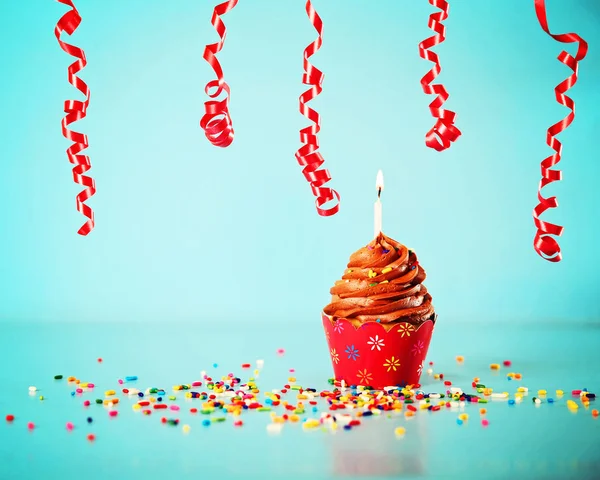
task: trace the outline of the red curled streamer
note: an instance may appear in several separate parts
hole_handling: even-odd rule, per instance
[[[87,65],[84,50],[61,41],[60,36],[63,31],[69,35],[73,34],[81,22],[81,18],[71,0],[57,0],[61,3],[72,8],[60,18],[55,28],[55,35],[61,48],[70,55],[78,59],[68,67],[68,82],[86,96],[85,101],[67,100],[64,104],[64,110],[66,114],[61,123],[63,136],[74,143],[66,151],[69,162],[75,165],[72,170],[74,182],[85,187],[76,197],[77,210],[89,219],[80,228],[77,233],[84,236],[91,232],[94,227],[94,212],[85,202],[96,193],[95,183],[93,179],[85,174],[91,167],[90,158],[80,153],[89,147],[87,135],[67,129],[69,124],[85,118],[90,99],[90,92],[85,82],[75,75]]]
[[[332,179],[327,169],[318,169],[325,163],[321,153],[317,151],[319,147],[317,135],[320,130],[320,115],[313,109],[305,105],[311,100],[317,97],[322,91],[323,73],[309,62],[309,58],[319,50],[322,44],[323,22],[313,7],[310,0],[306,1],[306,11],[311,22],[318,34],[318,38],[304,49],[304,74],[302,78],[303,84],[312,86],[299,97],[299,112],[315,124],[300,130],[300,140],[304,145],[296,152],[295,156],[299,164],[304,167],[302,172],[305,178],[309,183],[316,199],[315,203],[318,214],[322,216],[331,216],[339,211],[340,197],[336,191],[324,185]],[[334,199],[338,200],[335,205],[326,209],[320,207]]]
[[[211,22],[220,37],[220,42],[206,45],[203,56],[213,69],[218,79],[208,82],[205,88],[205,92],[211,99],[215,99],[225,92],[226,96],[221,100],[210,100],[205,102],[205,113],[200,121],[200,125],[209,141],[215,146],[226,148],[233,142],[234,134],[231,118],[228,108],[230,95],[230,88],[224,79],[224,75],[220,64],[215,55],[223,48],[226,35],[226,28],[221,17],[237,5],[238,0],[229,0],[218,5],[214,9]],[[212,94],[211,89],[216,89]]]
[[[546,185],[562,179],[562,173],[559,169],[550,169],[559,162],[561,158],[562,144],[555,136],[565,130],[572,122],[575,116],[575,102],[565,94],[577,81],[578,62],[586,56],[588,48],[588,43],[575,33],[561,34],[553,34],[549,31],[544,0],[535,0],[536,15],[543,30],[554,39],[562,43],[578,43],[578,48],[575,58],[564,50],[559,54],[558,60],[570,68],[574,73],[555,87],[555,94],[557,102],[571,110],[565,118],[548,128],[546,139],[547,143],[555,152],[541,162],[541,169],[542,177],[538,190],[538,204],[533,211],[534,223],[537,229],[534,241],[534,250],[543,258],[552,262],[559,262],[562,258],[560,247],[557,241],[552,235],[559,236],[563,233],[563,227],[558,225],[540,220],[540,216],[548,209],[557,207],[558,203],[555,196],[544,198],[541,191]]]
[[[441,108],[449,96],[443,84],[430,85],[442,70],[437,53],[428,50],[445,40],[445,27],[441,22],[448,18],[449,5],[446,0],[429,0],[430,5],[440,8],[441,12],[435,12],[430,15],[428,25],[436,34],[426,39],[419,44],[419,53],[422,58],[435,63],[433,67],[420,81],[425,94],[438,95],[429,106],[432,116],[437,119],[435,124],[426,135],[426,145],[438,151],[442,151],[450,147],[451,143],[457,140],[461,133],[454,123],[456,116],[454,112]]]

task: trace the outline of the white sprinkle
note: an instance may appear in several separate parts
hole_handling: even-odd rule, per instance
[[[264,360],[262,359],[260,359],[256,361],[256,366],[258,369],[262,369],[264,366]]]
[[[29,388],[29,392],[35,392],[37,391],[37,387],[33,386],[30,386]]]
[[[429,396],[430,400],[431,398],[433,399],[437,399],[441,398],[441,395],[437,393],[433,393],[429,394]]]
[[[283,424],[279,423],[269,423],[266,428],[268,433],[271,434],[279,434],[283,428]]]
[[[491,398],[496,399],[504,399],[508,398],[508,394],[504,393],[492,393],[491,396]]]
[[[433,371],[433,369],[432,368],[428,368],[426,371],[426,372],[428,375],[432,375]]]
[[[451,387],[450,391],[451,391],[452,394],[456,394],[461,395],[463,392],[461,388],[457,387]],[[436,397],[434,398],[440,398],[438,397],[440,396]],[[430,396],[431,398],[431,395]]]

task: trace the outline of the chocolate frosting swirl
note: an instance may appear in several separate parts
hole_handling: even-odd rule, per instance
[[[431,297],[423,283],[426,277],[425,271],[419,264],[415,252],[381,233],[366,246],[351,255],[348,267],[341,280],[336,281],[330,292],[332,296],[331,303],[324,308],[325,314],[339,318],[346,318],[356,326],[368,321],[377,321],[383,324],[406,322],[417,325],[434,316],[434,308],[431,302]]]

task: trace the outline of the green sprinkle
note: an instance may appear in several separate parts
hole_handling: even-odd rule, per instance
[[[406,399],[405,398],[404,403],[409,404],[411,404],[415,402],[411,399]]]
[[[301,386],[297,385],[292,385],[291,388],[291,390],[301,390],[302,388]]]
[[[329,378],[331,379],[328,379],[328,383],[331,385],[332,385],[336,382],[335,381],[333,378]]]
[[[211,419],[213,423],[214,422],[224,422],[226,421],[226,417],[215,417]]]
[[[369,287],[372,287],[377,285],[377,283],[373,283],[369,284]]]
[[[477,388],[477,393],[482,393],[484,392],[484,388]]]
[[[158,391],[158,389],[156,388],[151,388],[149,392],[149,393],[153,394],[151,393],[157,393]]]
[[[96,404],[103,404],[103,400],[101,399],[96,399]]]
[[[440,394],[440,398],[445,398],[445,394],[441,393],[443,394]]]
[[[266,412],[271,411],[271,407],[259,407],[257,410],[257,411],[262,412]]]
[[[177,399],[177,397],[173,395],[171,395],[167,398],[172,401],[173,401]]]
[[[294,414],[304,414],[305,412],[305,410],[303,409],[296,409],[295,411],[294,409]]]
[[[203,409],[199,412],[202,414],[209,414],[213,413],[214,409],[210,408],[211,409]]]
[[[488,403],[488,400],[486,399],[480,398],[478,401],[478,403]]]
[[[476,388],[485,388],[487,387],[483,384],[476,384]]]
[[[63,375],[55,375],[54,378],[56,380],[58,380],[63,379]]]

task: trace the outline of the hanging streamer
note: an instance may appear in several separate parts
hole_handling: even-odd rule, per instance
[[[90,91],[85,82],[75,75],[87,65],[84,50],[61,41],[60,37],[62,32],[66,32],[69,36],[73,34],[81,22],[81,18],[71,0],[57,0],[61,3],[72,8],[60,18],[55,28],[55,35],[61,48],[70,55],[78,59],[68,67],[68,82],[79,90],[85,97],[85,101],[67,100],[64,104],[64,110],[66,114],[61,123],[63,136],[74,143],[66,151],[69,162],[75,165],[72,170],[75,183],[86,187],[76,197],[77,210],[89,219],[80,228],[77,233],[84,236],[90,233],[94,227],[94,212],[85,202],[96,193],[95,183],[93,179],[85,174],[91,167],[90,158],[80,153],[89,146],[87,135],[70,130],[68,126],[72,123],[85,118],[90,99]]]
[[[552,262],[559,262],[562,257],[560,247],[557,241],[553,236],[560,236],[563,231],[563,227],[555,224],[543,221],[539,218],[546,210],[557,207],[558,203],[555,196],[544,198],[541,191],[546,185],[562,179],[562,172],[557,169],[551,169],[561,160],[562,144],[555,136],[565,130],[572,122],[575,116],[575,102],[565,94],[577,82],[578,63],[587,55],[588,45],[579,35],[574,33],[562,34],[553,34],[549,31],[544,0],[534,0],[537,18],[543,30],[554,39],[562,43],[579,43],[575,58],[564,50],[559,54],[558,60],[572,70],[574,73],[555,87],[555,94],[557,102],[571,110],[565,118],[548,128],[546,138],[547,143],[555,152],[541,162],[541,169],[542,177],[538,190],[538,204],[533,210],[534,223],[537,229],[534,241],[534,250],[543,258]]]
[[[209,141],[215,146],[226,148],[233,142],[234,134],[229,108],[230,89],[224,78],[222,69],[216,55],[223,47],[226,35],[226,28],[220,17],[234,8],[239,0],[230,0],[217,5],[214,9],[211,21],[220,38],[219,42],[206,45],[203,56],[213,69],[218,79],[208,82],[205,88],[205,92],[211,99],[215,99],[225,92],[225,97],[221,100],[210,100],[205,102],[205,113],[200,121],[200,125]],[[216,90],[211,93],[212,88]]]
[[[304,74],[302,78],[303,84],[312,86],[299,97],[299,108],[301,113],[314,124],[300,130],[300,139],[303,145],[295,154],[298,163],[303,167],[302,172],[305,178],[309,182],[313,194],[316,198],[316,208],[319,215],[324,216],[331,216],[339,211],[340,197],[336,191],[324,185],[332,179],[327,169],[318,169],[323,165],[324,159],[318,150],[319,146],[317,135],[320,130],[320,115],[313,109],[305,105],[311,100],[317,97],[322,91],[323,73],[309,62],[309,58],[319,50],[322,44],[323,22],[313,7],[310,0],[306,1],[306,11],[310,21],[318,33],[318,38],[304,49]],[[325,209],[321,207],[328,202],[336,200],[336,205]]]
[[[446,0],[429,0],[430,5],[440,8],[441,12],[435,12],[430,15],[428,25],[436,34],[426,39],[419,44],[419,53],[422,58],[435,64],[432,68],[420,81],[422,87],[425,94],[438,96],[429,104],[430,111],[436,122],[426,135],[426,145],[438,151],[442,151],[450,147],[451,143],[457,140],[461,133],[454,123],[456,116],[454,112],[441,108],[449,96],[443,84],[430,85],[441,71],[441,67],[438,55],[429,49],[445,41],[445,27],[441,22],[448,18],[449,5]]]

